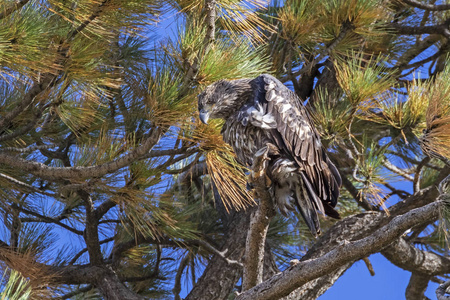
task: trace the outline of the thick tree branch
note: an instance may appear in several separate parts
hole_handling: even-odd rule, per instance
[[[256,210],[252,213],[250,221],[250,228],[247,237],[244,264],[242,290],[247,290],[262,282],[263,274],[263,266],[266,237],[270,221],[275,215],[274,205],[267,187],[267,179],[266,170],[268,158],[269,147],[264,147],[255,154],[254,163],[252,167],[252,176],[251,181],[254,187],[255,198],[259,200],[259,204]]]
[[[181,278],[185,268],[186,268],[187,265],[189,260],[189,256],[187,255],[185,255],[181,260],[178,268],[176,274],[174,281],[174,287],[172,291],[173,291],[174,297],[175,300],[181,300],[180,294],[181,290]]]
[[[147,299],[134,293],[131,289],[124,285],[119,278],[113,271],[106,268],[103,268],[98,276],[95,281],[95,285],[99,290],[105,300],[125,300],[123,299],[132,300],[145,300]]]
[[[103,257],[101,251],[99,238],[98,225],[98,220],[95,213],[94,206],[91,196],[86,191],[80,190],[77,192],[83,200],[86,214],[86,221],[85,232],[84,237],[87,248],[89,255],[91,265],[101,265],[103,261]]]
[[[206,20],[207,27],[207,31],[205,37],[204,42],[206,46],[207,47],[215,41],[215,32],[216,10],[216,0],[205,0]]]
[[[111,200],[106,200],[97,207],[94,212],[95,216],[96,219],[99,220],[112,208],[118,204]]]
[[[227,298],[237,282],[242,277],[242,268],[234,264],[230,264],[214,255],[210,261],[216,262],[208,264],[203,274],[199,279],[185,300],[200,300],[223,299]],[[224,243],[221,248],[221,252],[226,251],[228,259],[240,261],[244,253],[246,239],[250,221],[250,212],[256,208],[251,208],[246,211],[232,212],[227,217],[226,224],[226,235],[224,239]]]
[[[89,249],[85,248],[84,248],[76,254],[68,264],[70,265],[74,265],[79,258]],[[100,244],[104,244],[110,242],[114,240],[114,237],[110,237],[110,238],[105,239],[99,242]]]
[[[395,217],[386,225],[380,228],[370,235],[357,241],[344,243],[321,257],[305,261],[303,261],[257,286],[239,295],[236,299],[241,300],[249,300],[255,298],[257,294],[259,300],[274,299],[286,296],[296,288],[309,281],[324,275],[347,263],[369,255],[378,251],[390,244],[392,240],[404,233],[409,228],[423,223],[438,216],[438,209],[442,202],[438,201],[419,208],[414,209],[400,216]]]
[[[428,283],[431,277],[430,276],[418,273],[413,273],[412,272],[411,277],[405,292],[405,296],[407,300],[430,300],[424,294],[428,285]]]
[[[383,250],[380,253],[387,258],[391,262],[397,266],[405,270],[433,276],[434,275],[441,275],[446,273],[450,273],[450,258],[443,256],[441,256],[435,253],[422,250],[416,248],[412,245],[407,243],[403,238],[400,238]],[[425,223],[432,223],[436,218],[430,219]]]

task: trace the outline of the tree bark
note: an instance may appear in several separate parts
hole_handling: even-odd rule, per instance
[[[106,300],[145,300],[146,298],[138,295],[132,291],[124,285],[113,271],[106,269],[102,269],[102,271],[96,276],[95,285]]]
[[[424,294],[427,288],[429,280],[430,280],[430,276],[418,273],[412,273],[411,276],[410,280],[405,292],[405,296],[407,300],[429,300]]]
[[[204,272],[194,287],[185,300],[211,300],[226,299],[234,288],[236,283],[242,277],[242,269],[234,264],[230,264],[216,255],[213,255],[209,263]],[[240,261],[244,254],[246,239],[250,221],[250,213],[256,208],[254,207],[245,211],[233,212],[227,220],[229,225],[228,233],[225,239],[224,245],[222,246],[221,251],[227,250],[226,255],[228,259]]]

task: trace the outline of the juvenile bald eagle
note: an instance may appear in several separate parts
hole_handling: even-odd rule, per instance
[[[232,146],[239,163],[251,168],[256,151],[270,144],[269,163],[267,169],[267,173],[272,182],[269,189],[275,204],[284,216],[297,208],[314,236],[320,234],[320,226],[317,211],[335,218],[339,218],[339,214],[334,210],[339,194],[339,188],[341,184],[341,178],[335,165],[331,162],[322,146],[320,138],[311,121],[306,110],[297,96],[273,76],[264,74],[254,79],[220,80],[207,87],[198,97],[198,105],[201,121],[206,124],[209,118],[221,118],[226,121],[223,127],[222,132],[224,141]]]

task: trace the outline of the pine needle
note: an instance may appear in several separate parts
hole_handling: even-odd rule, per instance
[[[450,159],[450,84],[448,80],[450,76],[450,64],[447,64],[446,69],[437,77],[433,83],[430,82],[427,96],[429,100],[429,104],[426,114],[426,128],[420,139],[422,148],[424,152],[431,156],[441,156]]]
[[[252,197],[248,192],[246,188],[246,178],[241,166],[236,162],[234,156],[229,153],[218,152],[213,150],[206,153],[206,162],[209,173],[216,186],[222,201],[227,211],[233,208],[237,210],[245,209],[250,206],[254,205],[255,203]]]

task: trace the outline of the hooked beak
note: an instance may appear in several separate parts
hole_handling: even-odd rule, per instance
[[[200,119],[204,124],[208,124],[209,116],[210,116],[210,112],[207,112],[202,109],[201,111],[200,109],[199,115]]]

